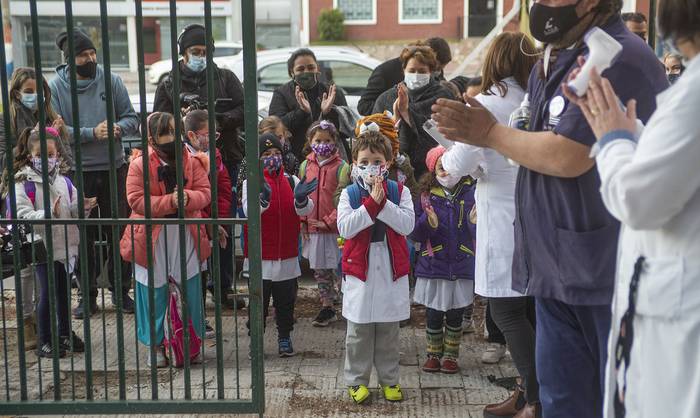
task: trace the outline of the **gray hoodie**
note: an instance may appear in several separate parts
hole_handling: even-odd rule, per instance
[[[104,69],[98,64],[95,78],[86,86],[77,88],[80,126],[80,141],[82,153],[82,165],[84,171],[108,171],[110,167],[108,140],[96,140],[92,129],[107,119],[107,108],[104,81]],[[57,114],[62,116],[70,136],[71,145],[75,148],[72,107],[70,85],[70,76],[67,64],[56,67],[57,76],[48,83],[52,93],[52,105]],[[137,135],[139,128],[139,120],[132,106],[127,90],[119,76],[112,72],[111,77],[115,116],[113,120],[121,127],[123,137]],[[120,140],[115,145],[115,168],[121,167],[125,163],[123,147]]]

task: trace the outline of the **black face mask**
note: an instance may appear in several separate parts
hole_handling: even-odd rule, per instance
[[[294,76],[294,80],[299,87],[303,90],[309,90],[313,88],[317,83],[317,73],[313,72],[304,72]]]
[[[578,0],[575,4],[566,6],[558,7],[545,6],[535,2],[530,10],[530,20],[529,27],[532,34],[536,39],[544,43],[554,43],[560,40],[571,28],[577,24],[580,19],[576,12],[576,8],[582,0]]]
[[[90,79],[94,79],[96,75],[96,63],[93,61],[89,61],[84,64],[76,66],[76,73],[82,77],[88,78]]]
[[[166,143],[162,144],[156,144],[156,148],[160,157],[167,163],[171,164],[175,162],[176,156],[176,141]]]

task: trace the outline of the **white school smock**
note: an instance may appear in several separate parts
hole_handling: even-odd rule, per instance
[[[514,247],[515,189],[518,168],[511,165],[504,156],[494,150],[458,143],[444,153],[442,160],[443,168],[451,174],[460,176],[469,175],[478,177],[475,194],[477,217],[477,227],[475,261],[475,293],[485,297],[516,297],[524,295],[512,289],[512,267]],[[506,95],[501,97],[496,87],[492,87],[492,95],[479,94],[474,98],[493,114],[499,123],[507,125],[511,113],[519,107],[525,95],[524,91],[513,78],[509,77],[504,80],[508,88]]]
[[[173,278],[176,283],[182,284],[182,273],[180,261],[179,229],[179,225],[163,225],[159,232],[158,236],[154,245],[153,262],[153,267],[154,288],[158,288],[167,285],[169,276]],[[186,281],[206,270],[206,261],[202,263],[199,262],[199,255],[195,247],[195,242],[189,229],[185,226],[185,239],[184,252]],[[135,270],[135,280],[145,286],[148,286],[148,268],[142,266],[133,262]]]
[[[342,315],[349,321],[360,324],[384,322],[395,322],[408,319],[410,315],[409,283],[407,275],[394,280],[388,244],[386,238],[381,242],[370,243],[368,262],[367,278],[364,282],[358,278],[350,275],[345,275],[342,281],[343,302]],[[404,185],[399,206],[388,200],[376,218],[401,235],[408,236],[414,228],[415,216],[410,190]],[[363,205],[353,210],[350,204],[347,190],[343,190],[339,200],[337,223],[340,235],[346,239],[353,238],[362,231],[373,226],[374,222]]]
[[[292,258],[276,260],[262,260],[262,276],[263,280],[269,280],[275,282],[283,281],[299,277],[301,274],[298,257],[292,257]],[[302,208],[295,207],[296,214],[300,216],[305,216],[313,210],[314,204],[311,198],[308,198],[306,206]],[[247,197],[247,179],[242,184],[242,206],[244,213],[246,217],[248,212]],[[243,270],[246,271],[249,269],[249,262],[247,257],[243,264]],[[291,176],[294,181],[295,187],[301,181],[295,176]],[[269,208],[261,206],[261,215]],[[298,239],[298,237],[289,237],[289,239]]]
[[[600,174],[603,203],[612,215],[623,223],[619,243],[613,309],[612,328],[608,346],[604,413],[606,417],[614,417],[613,402],[616,378],[621,379],[615,372],[615,352],[621,318],[628,306],[629,285],[637,257],[644,256],[646,260],[639,280],[631,360],[627,373],[626,412],[628,417],[643,418],[661,417],[696,418],[700,409],[700,180],[698,173],[700,162],[700,56],[696,56],[676,83],[657,96],[657,107],[637,141],[618,132],[607,135],[595,146],[597,168]]]

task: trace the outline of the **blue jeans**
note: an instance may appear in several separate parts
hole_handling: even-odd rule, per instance
[[[609,305],[580,306],[571,305],[552,299],[536,298],[536,368],[540,389],[539,393],[544,418],[593,418],[602,417],[605,371],[607,356],[607,342],[611,321],[611,309]]]

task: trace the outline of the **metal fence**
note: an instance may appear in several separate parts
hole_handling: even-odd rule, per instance
[[[9,187],[7,198],[8,217],[0,220],[0,225],[11,230],[13,289],[6,289],[5,281],[0,279],[3,365],[0,377],[0,415],[20,414],[155,413],[262,413],[264,406],[262,291],[260,251],[260,214],[259,205],[260,175],[257,164],[248,164],[249,219],[223,218],[217,211],[217,164],[210,164],[211,218],[201,219],[185,218],[184,204],[183,148],[180,123],[175,123],[178,212],[176,218],[152,218],[148,158],[143,158],[145,215],[142,219],[118,218],[116,153],[122,145],[115,133],[109,41],[107,0],[100,0],[101,36],[108,126],[110,211],[112,219],[86,218],[82,198],[77,199],[79,218],[57,219],[52,216],[48,173],[43,172],[41,184],[44,210],[43,219],[18,219],[15,187]],[[82,321],[69,321],[70,328],[84,339],[86,352],[59,358],[57,312],[59,297],[71,305],[72,296],[70,286],[65,294],[58,294],[55,261],[69,256],[55,253],[53,231],[62,228],[68,247],[67,228],[77,226],[79,233],[78,278],[85,295],[90,287],[87,264],[88,258],[86,228],[93,227],[112,231],[111,242],[97,242],[99,264],[110,250],[115,260],[120,260],[119,243],[124,229],[146,228],[147,245],[150,340],[155,341],[155,300],[153,227],[176,224],[178,230],[180,254],[184,254],[185,238],[189,225],[211,225],[213,245],[209,272],[214,282],[213,302],[208,310],[214,320],[215,340],[203,340],[200,364],[190,364],[190,334],[185,331],[185,367],[156,368],[156,347],[140,344],[137,337],[137,315],[123,315],[121,293],[116,291],[115,307],[105,303],[105,289],[101,289],[100,312],[91,318],[87,313]],[[238,293],[249,301],[250,338],[241,311],[223,312],[221,301],[218,236],[218,225],[240,225],[246,223],[249,229],[250,283],[239,283],[234,275],[233,289],[248,288]],[[35,270],[43,262],[47,271],[53,358],[43,359],[25,348],[23,298],[20,272],[26,265]],[[255,0],[242,0],[245,80],[256,80],[255,31]],[[255,82],[244,85],[246,154],[257,156],[257,94]],[[11,131],[5,50],[0,48],[0,73],[6,132],[6,165],[13,180],[13,150],[19,133]],[[148,149],[143,31],[137,30],[138,67],[140,102],[141,148]],[[42,62],[39,47],[34,47],[34,64],[36,70],[42,166],[47,168],[47,157]],[[211,27],[211,2],[203,1],[206,28],[208,108],[214,109],[213,47]],[[79,109],[75,64],[74,36],[68,36],[68,65],[70,76],[73,119],[65,123],[80,127],[79,114],[91,109]],[[87,172],[83,172],[80,133],[76,128],[73,153],[77,166],[73,177],[78,196],[82,197]],[[171,47],[173,69],[178,69],[176,1],[170,0]],[[30,0],[32,39],[40,39],[36,0]],[[172,99],[175,110],[180,108],[180,72],[175,70]],[[73,1],[65,0],[66,29],[70,35],[74,27]],[[143,27],[142,0],[135,0],[137,29]],[[47,253],[39,254],[38,245],[25,242],[40,233]],[[115,289],[121,288],[121,263],[114,262]],[[28,264],[22,260],[22,243],[31,247],[31,259]],[[215,129],[210,129],[210,155],[215,155]],[[184,302],[182,312],[185,325],[192,313]],[[187,267],[182,256],[179,265],[183,278]],[[209,126],[215,126],[215,114],[209,112]],[[183,300],[187,300],[188,287],[182,285]]]

